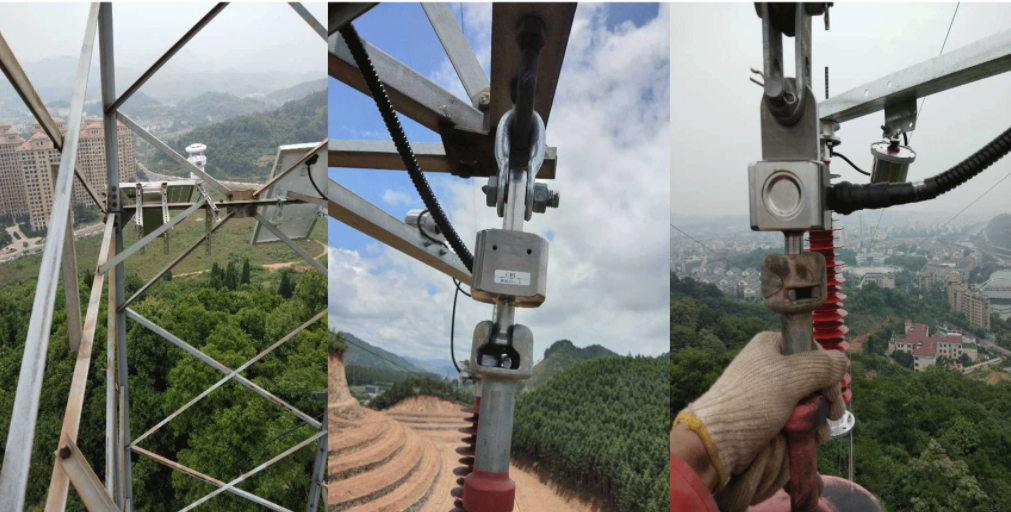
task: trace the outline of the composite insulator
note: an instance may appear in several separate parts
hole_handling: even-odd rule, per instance
[[[836,350],[845,353],[849,347],[845,337],[849,330],[844,324],[844,319],[848,313],[843,307],[843,301],[847,298],[840,290],[841,284],[846,281],[840,269],[846,264],[840,260],[836,260],[836,249],[843,247],[836,245],[835,231],[842,231],[842,227],[827,230],[809,231],[810,251],[822,254],[826,259],[827,295],[824,304],[813,312],[813,338],[826,350]],[[851,377],[848,371],[842,380],[842,389],[844,401],[848,404],[853,393],[850,389]]]
[[[475,451],[478,428],[481,396],[476,396],[474,407],[461,408],[462,412],[473,414],[463,420],[472,423],[469,427],[458,429],[468,436],[460,440],[465,444],[455,449],[461,457],[458,461],[462,464],[452,471],[457,478],[456,482],[458,486],[452,489],[451,493],[454,499],[454,508],[449,512],[468,512],[463,506],[464,479],[473,472]]]

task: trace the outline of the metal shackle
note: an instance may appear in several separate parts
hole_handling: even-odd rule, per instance
[[[500,120],[495,137],[495,156],[498,166],[496,208],[499,217],[504,217],[505,194],[510,178],[509,160],[510,148],[510,132],[515,113],[511,108]],[[538,113],[533,111],[533,126],[531,132],[531,154],[527,169],[525,208],[524,219],[530,221],[533,211],[533,192],[535,179],[544,161],[546,148],[545,131],[545,125]]]

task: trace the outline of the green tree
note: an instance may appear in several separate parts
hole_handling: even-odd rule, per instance
[[[288,270],[282,270],[281,278],[280,283],[278,289],[278,294],[286,299],[290,299],[293,293],[293,287],[290,280]]]
[[[250,284],[250,266],[248,257],[243,259],[243,264],[241,274],[240,284]]]

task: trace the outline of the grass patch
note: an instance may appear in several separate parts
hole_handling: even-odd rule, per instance
[[[301,263],[302,259],[289,247],[281,242],[251,246],[251,241],[255,218],[231,219],[211,236],[212,253],[208,256],[202,246],[192,252],[172,270],[173,276],[178,277],[191,272],[208,271],[214,262],[224,267],[232,258],[248,257],[253,271],[262,271],[262,265],[292,262]],[[126,260],[126,272],[136,274],[146,281],[152,277],[204,234],[204,216],[202,212],[196,212],[169,231],[170,237],[169,254],[163,254],[163,242],[160,238],[147,246],[143,254],[137,252]],[[0,284],[34,281],[38,275],[41,259],[40,253],[0,265]],[[100,234],[77,240],[75,245],[79,271],[95,268],[102,239]],[[317,222],[309,239],[296,242],[313,257],[323,255],[317,261],[325,262],[326,221]],[[124,246],[129,248],[138,238],[132,222],[124,231]]]

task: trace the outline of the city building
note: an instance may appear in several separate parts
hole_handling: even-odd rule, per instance
[[[927,271],[919,271],[917,278],[918,287],[924,290],[930,290],[933,283],[933,274]]]
[[[965,284],[957,284],[948,287],[948,300],[951,312],[961,314],[968,319],[972,327],[990,331],[990,324],[991,307],[988,295],[981,290],[974,290]]]
[[[884,254],[877,252],[870,252],[866,253],[860,253],[856,254],[857,266],[863,266],[884,265],[886,257]]]
[[[25,141],[18,131],[8,122],[0,123],[0,215],[12,214],[16,216],[22,216],[28,213],[21,176],[19,170],[17,150]]]
[[[1007,320],[1011,315],[1011,271],[1003,270],[992,273],[986,283],[981,286],[981,290],[986,294],[990,301],[993,313],[995,313],[1003,320]]]
[[[29,215],[30,230],[37,231],[45,229],[48,224],[56,169],[60,161],[60,154],[37,121],[31,126],[33,133],[26,142],[13,128],[0,128],[4,142],[0,147],[0,214]],[[100,119],[88,117],[83,120],[78,147],[77,166],[94,190],[103,191],[107,189],[107,170],[104,151],[104,128]],[[119,182],[136,181],[136,163],[134,134],[120,123],[118,127]],[[75,178],[73,188],[73,202],[78,203],[92,203],[85,188]],[[63,119],[54,119],[61,133],[66,134],[67,126]],[[11,158],[10,148],[15,149]]]
[[[883,288],[894,289],[895,283],[894,275],[889,272],[869,272],[864,274],[862,279],[859,283],[858,288],[863,288],[868,283],[874,283]]]
[[[892,350],[909,353],[913,356],[914,371],[923,371],[931,365],[935,364],[942,358],[951,361],[956,361],[966,354],[973,362],[976,358],[976,346],[964,347],[962,336],[957,334],[948,334],[942,331],[932,336],[929,335],[929,327],[925,324],[913,324],[910,319],[905,321],[905,336],[892,340]]]

